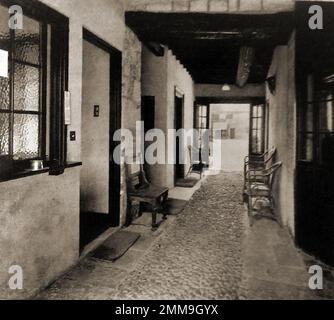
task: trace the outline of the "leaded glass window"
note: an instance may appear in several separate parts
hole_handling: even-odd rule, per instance
[[[49,27],[45,22],[41,22],[27,16],[23,15],[23,29],[10,29],[8,25],[9,15],[8,8],[0,5],[0,156],[6,156],[16,160],[45,159],[47,155],[46,148],[46,114],[49,107],[48,98],[46,97],[49,78],[47,73],[48,41]]]

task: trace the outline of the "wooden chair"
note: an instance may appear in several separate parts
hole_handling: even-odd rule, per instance
[[[188,147],[190,163],[190,167],[188,172],[186,176],[187,178],[191,173],[195,173],[200,175],[200,179],[202,179],[203,171],[206,166],[206,165],[202,160],[201,154],[201,150],[199,149],[196,150],[195,148],[189,145]],[[199,155],[199,160],[197,160],[197,161],[193,159],[193,155],[196,151]]]
[[[168,198],[169,189],[165,187],[161,187],[155,186],[148,182],[144,169],[142,164],[125,164],[126,172],[127,193],[129,205],[132,206],[136,202],[140,204],[140,209],[142,204],[146,205],[152,213],[152,230],[155,231],[159,226],[157,223],[157,214],[162,212],[164,221],[167,219],[167,212],[165,209],[165,205]]]
[[[247,197],[248,178],[250,175],[250,171],[258,170],[261,172],[262,170],[270,168],[274,162],[277,151],[276,147],[271,147],[273,148],[267,150],[266,152],[261,155],[258,155],[246,156],[244,162],[244,184],[243,189],[244,201],[247,202],[246,195]]]
[[[268,169],[260,170],[256,169],[248,171],[248,175],[247,179],[248,183],[247,191],[248,201],[248,211],[250,219],[250,224],[253,224],[254,217],[258,216],[265,217],[275,220],[279,222],[278,218],[275,215],[275,201],[272,189],[276,177],[278,172],[282,165],[282,162],[277,162]]]

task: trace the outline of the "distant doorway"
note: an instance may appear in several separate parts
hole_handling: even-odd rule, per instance
[[[177,131],[184,128],[184,94],[180,92],[176,87],[175,89],[175,127],[176,131]],[[180,152],[180,138],[176,139],[176,153],[175,176],[175,184],[178,179],[183,179],[185,176],[185,172],[184,159],[185,155]]]
[[[245,156],[248,155],[249,147],[250,114],[250,104],[210,104],[210,121],[211,140],[213,140],[213,134],[218,134],[221,139],[222,170],[230,172],[243,170],[243,165]]]

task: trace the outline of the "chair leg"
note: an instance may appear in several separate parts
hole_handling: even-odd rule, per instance
[[[163,220],[167,220],[168,213],[167,209],[168,193],[167,193],[165,194],[164,194],[160,204],[160,206],[162,210],[163,216]]]
[[[252,196],[250,194],[248,197],[248,212],[250,227],[252,227],[254,223],[253,210],[252,200]]]

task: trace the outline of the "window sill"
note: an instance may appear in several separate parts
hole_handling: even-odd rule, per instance
[[[0,175],[0,182],[4,182],[8,181],[15,180],[26,177],[42,174],[47,173],[49,172],[49,168],[44,168],[42,169],[37,170],[27,169],[22,171],[14,172],[13,173],[2,177]]]
[[[13,172],[12,174],[5,176],[1,177],[0,175],[0,183],[23,178],[37,175],[42,174],[49,173],[50,169],[49,167],[45,167],[45,168],[37,170],[29,169],[21,170],[23,171]],[[82,163],[80,162],[68,162],[65,167],[66,169],[71,168],[82,166]]]
[[[65,168],[71,168],[78,167],[82,166],[82,162],[67,162],[65,166]]]

